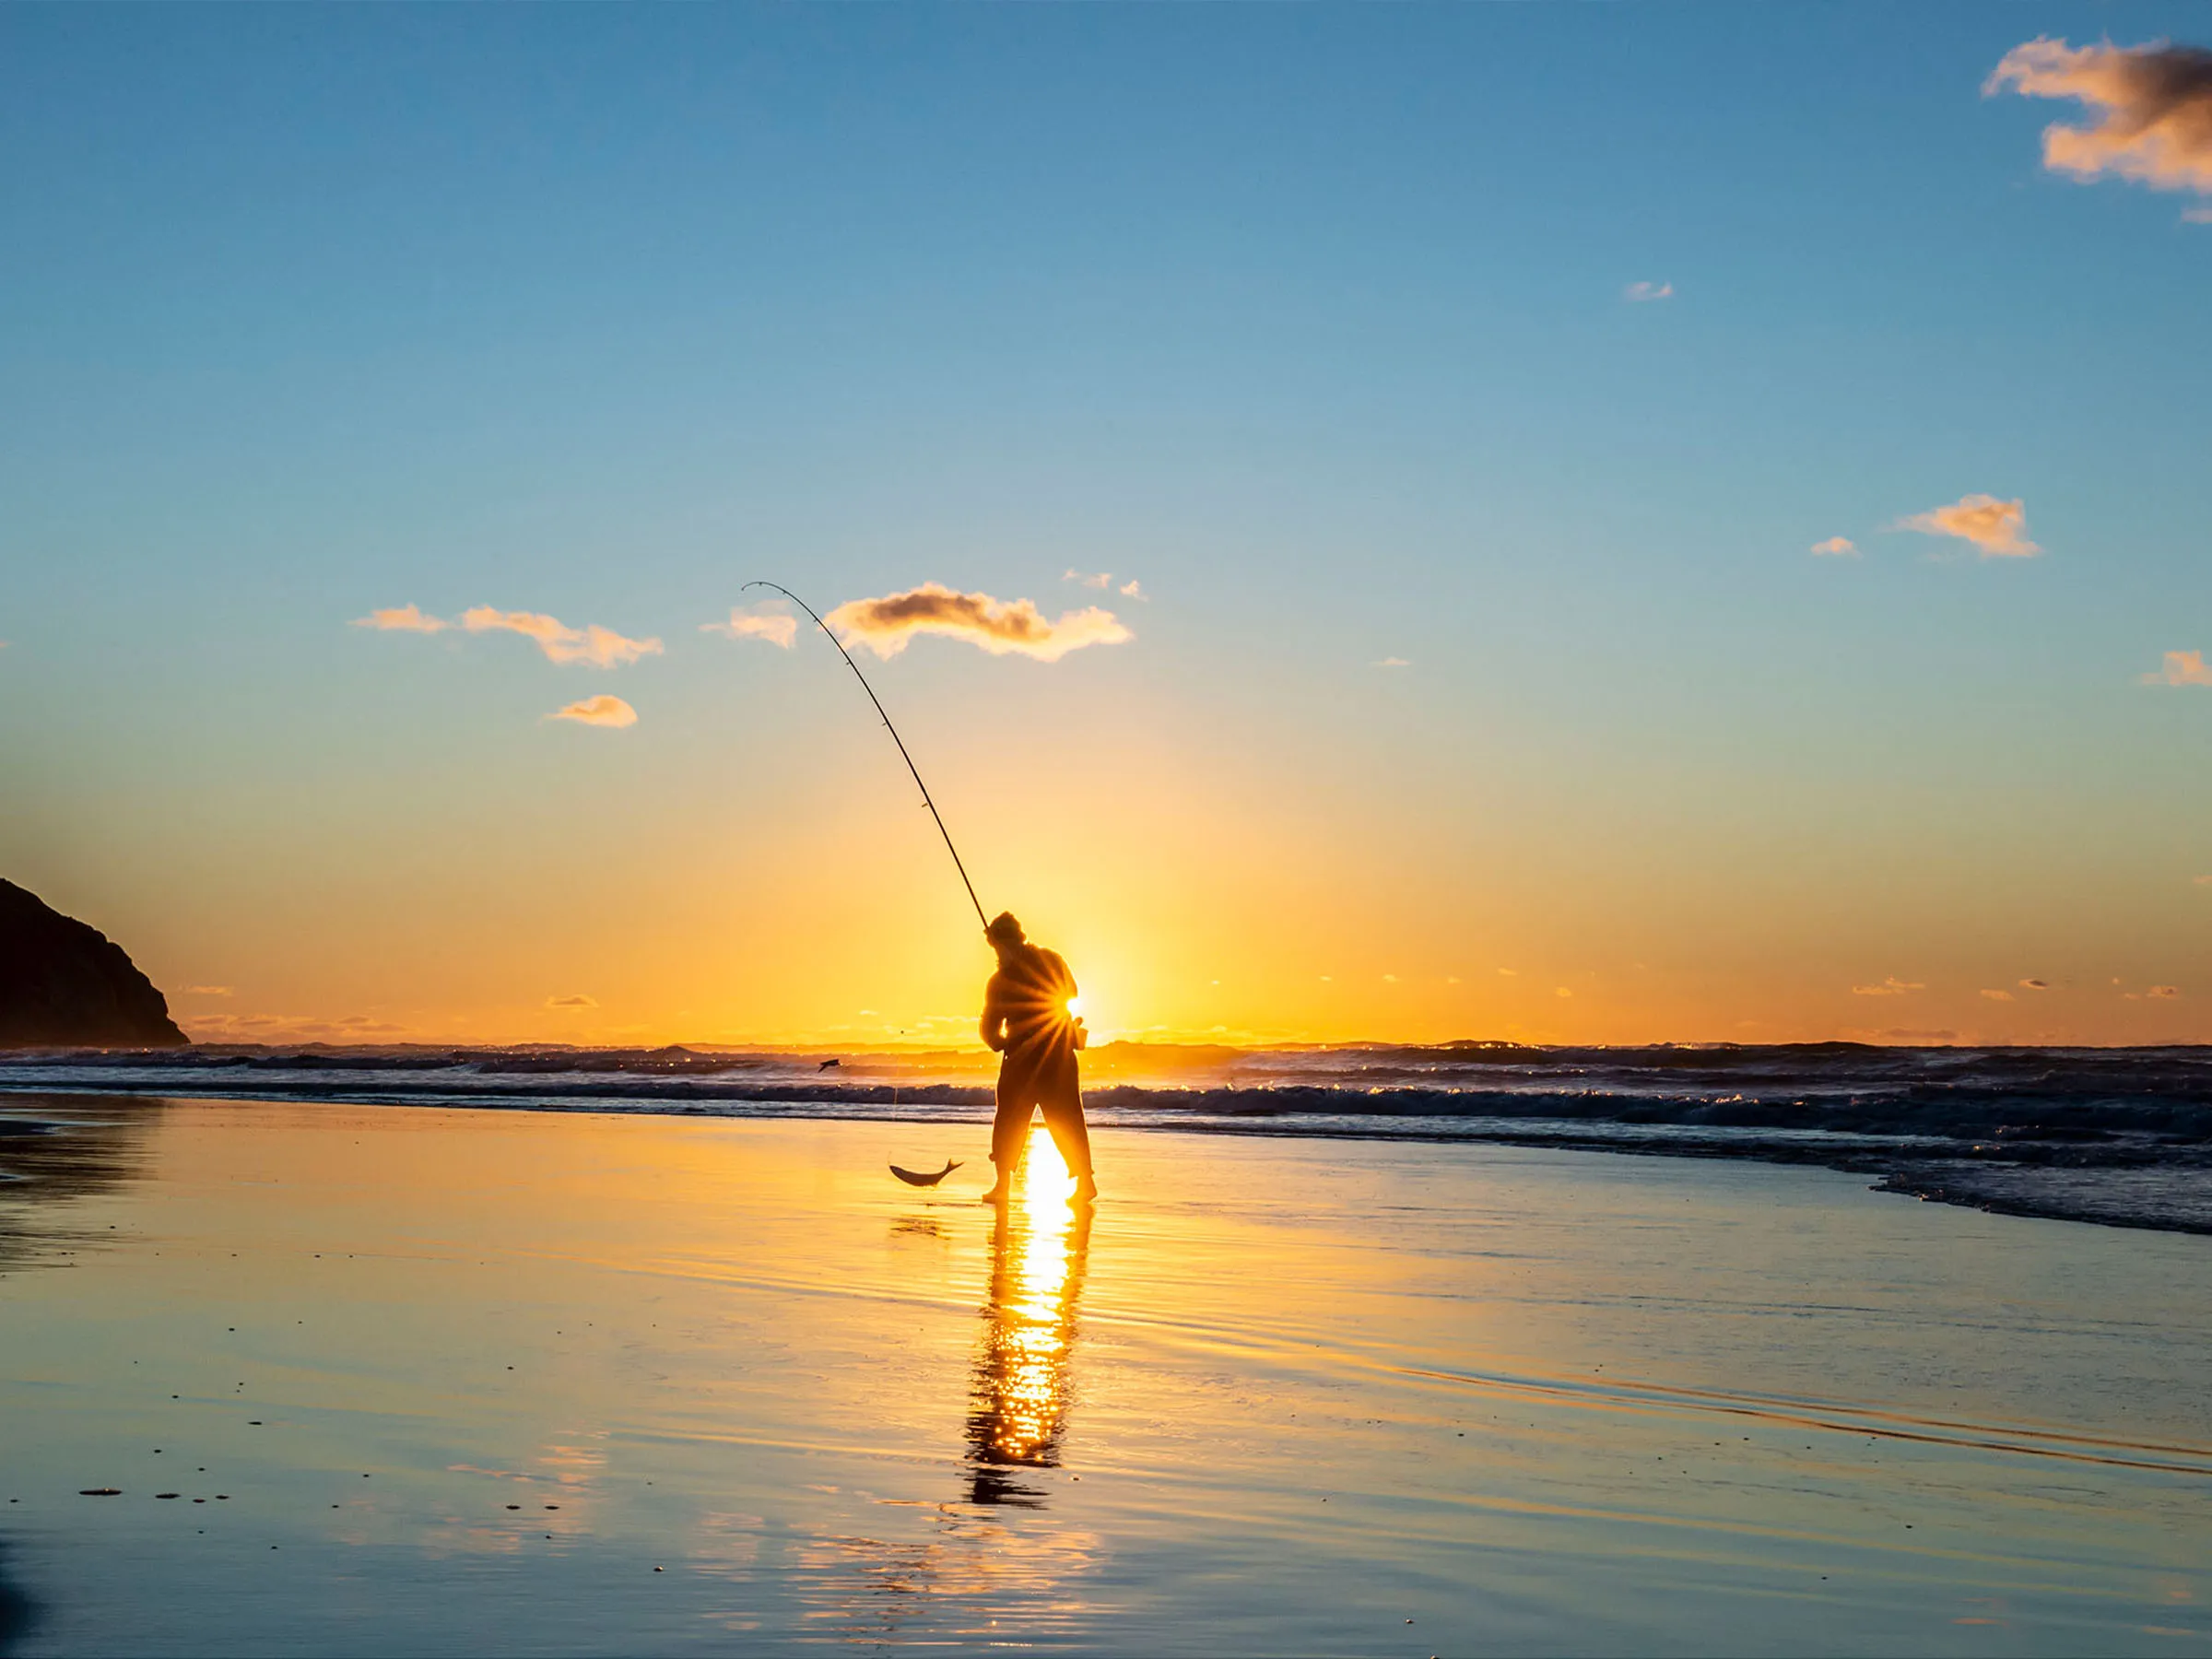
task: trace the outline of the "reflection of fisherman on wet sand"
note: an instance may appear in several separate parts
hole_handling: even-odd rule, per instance
[[[1077,1180],[1077,1203],[1087,1204],[1097,1195],[1081,1100],[1077,1051],[1088,1041],[1082,1020],[1070,1011],[1078,988],[1063,958],[1029,942],[1014,915],[1004,912],[989,924],[985,933],[997,954],[999,966],[986,988],[981,1034],[988,1047],[1002,1053],[991,1155],[996,1168],[995,1182],[983,1202],[1004,1203],[1028,1136],[1032,1107],[1040,1109],[1068,1171]]]
[[[1019,1481],[1018,1470],[1058,1467],[1070,1396],[1068,1362],[1084,1276],[1093,1208],[1064,1198],[1065,1187],[1033,1164],[1024,1171],[1022,1197],[996,1211],[983,1337],[974,1368],[968,1430],[971,1501],[983,1505],[1039,1506],[1046,1492]]]

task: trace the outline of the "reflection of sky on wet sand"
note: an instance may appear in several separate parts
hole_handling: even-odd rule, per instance
[[[2162,1651],[2206,1643],[2212,1241],[2012,1220],[1874,1196],[1833,1173],[1493,1150],[1102,1134],[1110,1199],[1087,1228],[1041,1136],[1005,1223],[954,1192],[914,1194],[881,1170],[974,1152],[958,1127],[724,1123],[213,1103],[171,1106],[144,1131],[138,1177],[55,1194],[53,1223],[107,1247],[0,1276],[0,1546],[41,1619],[20,1651],[618,1651],[996,1642],[1164,1652]]]

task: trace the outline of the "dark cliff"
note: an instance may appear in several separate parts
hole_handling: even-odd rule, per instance
[[[0,879],[0,1047],[180,1047],[189,1041],[170,1017],[164,997],[120,947],[92,927],[57,912],[24,888]]]

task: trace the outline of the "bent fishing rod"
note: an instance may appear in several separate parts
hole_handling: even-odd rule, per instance
[[[894,742],[941,834],[978,916],[987,933],[989,924],[963,863],[921,774],[875,691],[841,641],[817,612],[796,594],[774,582],[754,581],[744,583],[741,592],[758,586],[772,589],[804,610],[838,651],[857,679]]]

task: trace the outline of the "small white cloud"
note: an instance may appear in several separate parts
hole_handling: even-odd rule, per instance
[[[1049,663],[1087,646],[1124,642],[1135,635],[1110,612],[1095,606],[1065,613],[1056,620],[1047,620],[1030,599],[1001,601],[985,593],[962,593],[933,582],[901,593],[846,602],[830,612],[824,621],[848,644],[865,644],[883,659],[897,654],[918,634],[937,634],[963,640],[992,654],[1019,653]]]
[[[1149,603],[1150,596],[1142,591],[1140,582],[1135,578],[1118,587],[1118,593],[1123,596],[1141,602]]]
[[[625,728],[635,724],[638,717],[633,707],[621,698],[606,694],[598,694],[567,705],[546,718],[571,721],[588,725],[611,728]]]
[[[1924,983],[1903,982],[1892,975],[1878,984],[1851,986],[1852,994],[1863,996],[1897,996],[1926,989]]]
[[[2011,1002],[2016,1000],[2011,992],[2000,989],[1983,989],[1979,994],[1984,998],[1998,1002]]]
[[[2212,686],[2212,665],[2207,665],[2201,651],[2168,651],[2164,655],[2162,668],[2141,676],[2141,683],[2174,686]]]
[[[372,610],[368,617],[354,619],[349,625],[377,629],[431,633],[446,629],[454,625],[446,620],[424,614],[416,604],[410,603],[402,606]]]
[[[1836,535],[1813,545],[1809,550],[1814,556],[1858,558],[1860,551],[1854,543],[1842,535]]]
[[[794,644],[797,629],[796,618],[771,606],[750,609],[733,607],[727,621],[701,625],[700,630],[719,634],[733,640],[759,639],[787,650]]]
[[[2024,502],[2019,498],[2007,501],[1984,494],[1969,494],[1956,502],[1903,518],[1893,527],[1964,540],[1977,547],[1983,558],[2032,558],[2043,550],[2025,537]]]
[[[1376,661],[1372,665],[1377,667],[1390,669],[1404,668],[1411,666],[1409,660],[1394,656],[1391,656]]]
[[[1082,572],[1071,568],[1065,572],[1063,580],[1098,590],[1105,590],[1112,581],[1111,572]]]
[[[566,626],[548,615],[518,611],[503,612],[490,606],[476,606],[465,612],[460,621],[469,632],[509,631],[523,635],[536,643],[549,660],[559,664],[582,663],[603,668],[637,662],[642,656],[662,654],[664,646],[658,638],[631,639],[595,624],[579,629]]]
[[[579,994],[564,996],[549,996],[544,1005],[550,1009],[573,1010],[598,1007],[597,1000],[587,994]]]
[[[1676,295],[1671,282],[1653,283],[1649,281],[1637,281],[1624,288],[1624,298],[1632,304],[1668,300]]]

